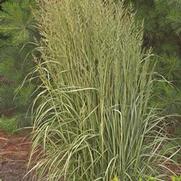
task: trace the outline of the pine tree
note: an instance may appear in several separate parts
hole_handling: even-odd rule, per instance
[[[18,0],[16,1],[12,0],[8,0],[1,4],[0,19],[0,111],[1,115],[11,115],[14,111],[18,114],[25,115],[27,111],[29,105],[31,101],[31,94],[35,86],[31,83],[27,83],[19,90],[21,84],[28,73],[32,70],[33,66],[32,57],[31,53],[35,47],[33,43],[36,32],[34,20],[32,14],[31,9],[34,4],[34,2],[30,0]]]

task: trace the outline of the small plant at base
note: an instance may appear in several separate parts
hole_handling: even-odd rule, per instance
[[[16,131],[17,131],[18,127],[18,122],[17,117],[8,118],[2,117],[0,119],[0,129],[9,133],[13,133],[12,134]]]
[[[118,177],[116,176],[111,180],[114,181],[119,181]]]

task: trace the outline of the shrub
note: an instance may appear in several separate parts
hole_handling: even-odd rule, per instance
[[[150,60],[150,53],[142,50],[142,46],[143,32],[141,27],[135,23],[135,19],[133,14],[123,8],[122,4],[118,5],[110,1],[104,4],[102,0],[93,1],[83,0],[50,1],[49,0],[39,1],[40,12],[36,14],[42,38],[39,50],[43,58],[38,61],[36,71],[41,79],[40,92],[35,100],[34,105],[38,102],[38,107],[35,111],[33,146],[32,155],[41,144],[45,155],[36,164],[33,169],[37,171],[37,179],[40,180],[56,181],[61,179],[78,181],[83,180],[89,181],[96,180],[102,180],[109,181],[113,179],[120,179],[124,181],[131,180],[138,180],[139,177],[144,178],[149,175],[158,176],[162,158],[159,154],[160,143],[167,138],[161,136],[160,128],[154,129],[162,119],[157,116],[155,110],[148,105],[150,100],[152,85],[153,64]]]

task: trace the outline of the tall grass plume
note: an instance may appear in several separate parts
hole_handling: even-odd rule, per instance
[[[153,68],[150,57],[150,53],[142,50],[143,29],[135,21],[134,14],[124,8],[121,2],[117,4],[112,1],[103,2],[102,0],[91,1],[87,0],[68,0],[56,1],[42,0],[38,1],[40,10],[36,15],[42,38],[39,49],[41,53],[41,60],[38,60],[36,71],[41,79],[40,91],[34,103],[39,105],[35,112],[33,146],[33,152],[40,144],[45,154],[37,163],[34,168],[37,172],[37,176],[39,180],[55,181],[61,180],[70,181],[110,181],[117,178],[123,181],[136,180],[140,177],[145,179],[148,175],[159,176],[159,166],[163,157],[160,156],[159,151],[160,146],[164,138],[161,137],[161,133],[158,129],[154,129],[158,124],[160,120],[154,109],[149,106],[149,101],[151,96]]]

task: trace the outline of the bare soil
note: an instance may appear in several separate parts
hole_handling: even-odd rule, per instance
[[[31,147],[32,144],[30,140],[29,133],[25,132],[20,134],[10,135],[0,130],[0,181],[34,181],[37,179],[33,178],[32,174],[25,177],[26,174],[28,170],[27,167],[28,164]],[[170,180],[169,174],[170,176],[174,173],[178,175],[181,175],[181,165],[176,165],[172,163],[168,162],[164,164],[166,165],[164,166],[168,168],[167,172],[168,172],[168,180]]]
[[[31,176],[24,177],[27,172],[27,165],[29,157],[31,147],[31,143],[29,138],[28,138],[27,134],[10,135],[0,131],[0,181],[31,181]]]

